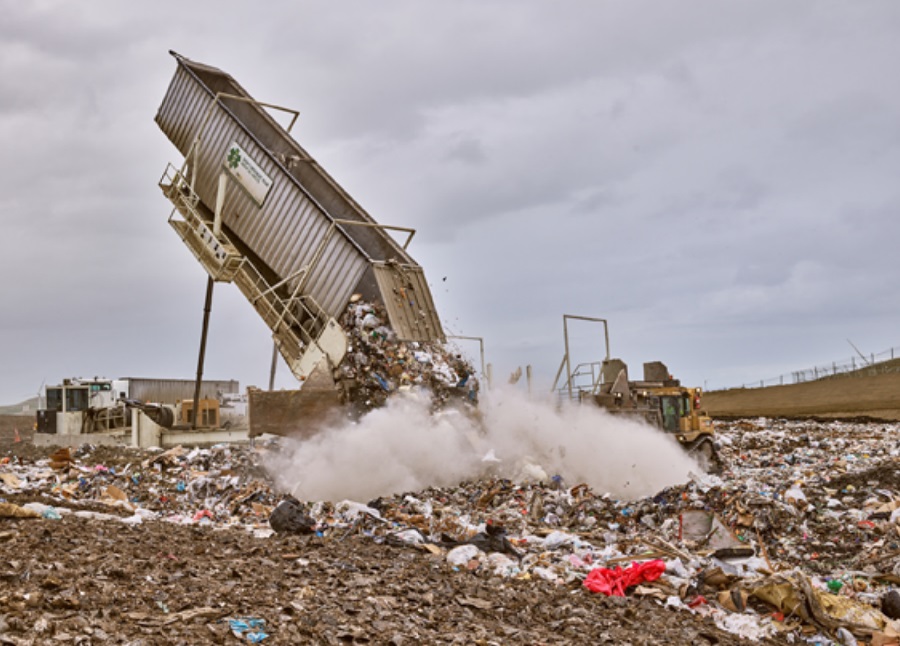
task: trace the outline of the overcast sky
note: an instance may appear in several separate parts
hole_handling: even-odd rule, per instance
[[[256,99],[300,110],[294,136],[378,222],[417,229],[410,251],[425,270],[447,333],[481,337],[496,379],[531,363],[538,387],[548,387],[563,355],[563,313],[607,318],[613,354],[626,360],[637,378],[643,361],[664,360],[682,380],[713,389],[768,378],[854,355],[848,339],[868,355],[900,345],[897,244],[900,239],[900,2],[634,0],[551,3],[526,0],[410,1],[126,2],[0,1],[0,215],[4,240],[0,257],[0,403],[16,403],[69,376],[193,378],[196,373],[206,275],[167,223],[171,207],[156,185],[168,163],[183,161],[153,120],[176,66],[169,49],[232,74]],[[272,345],[268,330],[233,285],[219,284],[215,292],[204,376],[267,386]],[[585,324],[572,327],[576,361],[602,358],[602,328]],[[276,387],[297,386],[282,362]],[[463,345],[476,358],[477,344]]]

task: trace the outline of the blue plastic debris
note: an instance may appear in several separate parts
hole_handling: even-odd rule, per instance
[[[390,391],[391,389],[390,385],[388,384],[386,380],[376,373],[372,373],[372,375],[384,391]]]
[[[265,620],[257,618],[250,618],[244,617],[242,618],[228,619],[229,625],[232,632],[238,638],[245,639],[250,643],[259,643],[266,639],[269,635],[262,630],[265,624]]]
[[[42,512],[42,516],[46,519],[55,520],[60,520],[61,516],[54,507],[48,507]]]

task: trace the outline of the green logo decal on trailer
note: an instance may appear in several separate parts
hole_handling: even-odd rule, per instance
[[[227,150],[224,160],[225,167],[234,180],[245,190],[258,206],[262,205],[272,185],[273,181],[237,142],[233,142]]]
[[[227,161],[229,168],[233,169],[237,168],[241,159],[240,149],[237,147],[232,147],[228,154]]]

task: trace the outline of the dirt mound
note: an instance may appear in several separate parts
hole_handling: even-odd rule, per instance
[[[805,383],[759,388],[745,388],[706,392],[703,397],[703,406],[711,416],[716,418],[769,417],[823,419],[863,419],[893,421],[900,420],[900,372],[889,372],[872,374],[868,371],[860,371],[849,375],[840,375]]]

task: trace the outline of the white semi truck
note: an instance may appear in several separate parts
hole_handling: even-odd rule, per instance
[[[186,405],[191,405],[195,384],[194,380],[123,377],[118,378],[66,378],[58,385],[46,386],[42,404],[36,414],[35,430],[42,434],[75,435],[122,432],[132,428],[132,411],[140,410],[162,428],[174,428],[184,421]],[[218,426],[219,401],[239,394],[239,382],[232,380],[206,380],[201,383],[201,422],[203,426]]]

